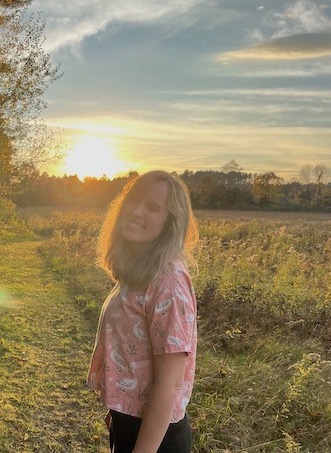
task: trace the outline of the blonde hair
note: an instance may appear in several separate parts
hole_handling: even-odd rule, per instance
[[[137,289],[145,288],[166,268],[169,263],[176,259],[181,259],[188,263],[193,264],[194,260],[191,253],[198,240],[198,230],[192,210],[188,188],[179,178],[165,171],[150,171],[129,181],[118,196],[114,199],[109,208],[99,236],[98,245],[98,262],[110,275],[112,279],[126,285],[130,288]],[[168,186],[168,216],[165,226],[151,249],[132,258],[129,254],[128,245],[122,238],[121,231],[123,207],[129,196],[146,188],[155,181],[165,181]]]

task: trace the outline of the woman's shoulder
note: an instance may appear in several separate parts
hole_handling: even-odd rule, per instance
[[[191,286],[191,282],[189,274],[187,268],[185,264],[182,260],[178,259],[168,263],[166,267],[162,270],[155,280],[153,281],[148,289],[151,295],[158,296],[162,294],[170,298],[176,295],[178,286],[181,286],[181,284],[185,283]]]
[[[159,282],[164,281],[169,282],[167,281],[175,282],[179,279],[189,277],[189,273],[187,268],[184,262],[180,259],[176,259],[168,263],[166,267],[161,272],[159,276]]]

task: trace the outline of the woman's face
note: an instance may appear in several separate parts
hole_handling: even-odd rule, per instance
[[[122,218],[122,225],[121,229],[122,237],[128,241],[130,245],[140,250],[144,250],[148,248],[154,240],[158,238],[162,231],[168,217],[168,184],[164,181],[155,181],[139,192],[134,192],[129,195],[124,203]]]

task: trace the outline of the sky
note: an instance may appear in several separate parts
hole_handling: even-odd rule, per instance
[[[297,0],[292,1],[274,0],[103,0],[34,0],[30,9],[42,12],[46,23],[46,48],[55,63],[60,63],[64,75],[47,90],[46,97],[48,107],[43,116],[50,127],[61,127],[67,144],[67,155],[61,164],[48,170],[58,174],[71,173],[114,176],[118,171],[136,170],[140,172],[160,168],[181,173],[185,170],[219,170],[233,158],[245,172],[258,173],[272,171],[286,180],[298,179],[300,170],[306,164],[331,166],[331,0]]]

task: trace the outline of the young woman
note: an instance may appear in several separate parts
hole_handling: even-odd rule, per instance
[[[196,303],[193,289],[186,265],[198,237],[187,188],[180,179],[164,171],[151,171],[130,181],[111,205],[100,234],[99,243],[99,256],[101,265],[107,270],[116,284],[106,300],[101,311],[98,330],[88,376],[88,385],[100,393],[101,400],[109,410],[110,444],[115,453],[190,453],[192,445],[191,430],[186,413],[186,407],[191,396],[195,367],[196,345]]]

